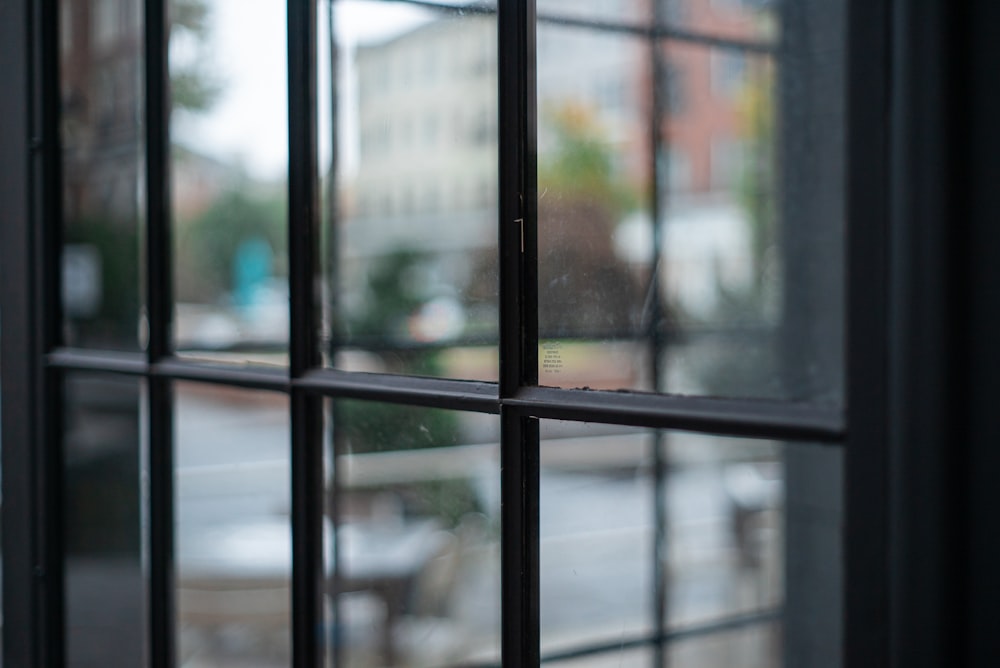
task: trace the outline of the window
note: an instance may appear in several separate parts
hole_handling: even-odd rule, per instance
[[[665,58],[674,46],[695,52],[680,63],[715,59],[715,47],[693,39],[623,37],[597,21],[564,26],[557,15],[538,18],[540,127],[537,204],[524,201],[535,177],[523,161],[498,174],[495,154],[528,141],[536,109],[511,107],[531,65],[501,72],[492,34],[526,48],[490,9],[462,18],[446,6],[412,12],[401,6],[367,3],[394,32],[359,39],[356,70],[319,69],[336,48],[322,15],[287,14],[280,2],[265,3],[251,21],[227,0],[173,5],[179,17],[158,39],[183,37],[210,57],[168,63],[166,79],[146,69],[147,90],[171,93],[175,108],[145,138],[152,174],[137,202],[93,195],[86,179],[97,168],[141,184],[139,161],[113,162],[123,138],[109,133],[104,151],[63,158],[65,173],[82,179],[62,217],[68,265],[100,273],[99,306],[63,303],[65,333],[54,347],[65,418],[61,436],[68,526],[62,560],[65,654],[71,662],[101,661],[101,647],[87,641],[113,628],[130,639],[135,662],[146,640],[159,651],[240,661],[259,655],[278,664],[313,653],[348,662],[497,662],[504,653],[551,662],[621,653],[622,637],[637,660],[657,665],[671,657],[773,663],[786,589],[780,576],[795,540],[787,532],[785,485],[808,470],[790,454],[809,446],[776,442],[786,433],[780,417],[758,429],[727,428],[722,417],[697,433],[659,428],[669,393],[716,394],[738,396],[786,396],[771,348],[784,320],[767,301],[780,299],[746,233],[755,210],[766,230],[774,211],[738,201],[702,202],[687,198],[695,161],[657,158],[688,155],[680,129],[662,134],[663,147],[635,140],[676,117],[683,71]],[[473,66],[436,86],[439,115],[466,119],[471,132],[451,158],[433,153],[411,160],[423,99],[407,84],[422,53],[472,45]],[[618,256],[616,233],[646,216],[671,239],[663,271],[655,257]],[[167,182],[155,174],[156,156],[173,155],[172,217],[149,213],[143,268],[137,206],[163,196]],[[418,211],[414,182],[463,183],[454,211]],[[94,626],[89,602],[94,583],[121,592],[115,604],[131,614],[111,627]],[[147,551],[174,564],[155,563],[149,593],[163,618],[146,630],[141,554]],[[334,90],[357,77],[358,98],[339,94],[336,108],[302,106],[317,91]],[[346,218],[338,198],[391,203],[381,214]],[[324,136],[343,138],[336,155],[305,130],[323,108]],[[391,62],[402,89],[375,96],[384,82],[368,80]],[[731,343],[719,334],[734,326],[747,363],[734,372]],[[769,101],[771,81],[740,70],[738,79]],[[513,210],[524,227],[495,241],[496,222]],[[335,7],[342,30],[371,30],[372,24]],[[330,184],[321,213],[304,206],[320,191],[312,167]],[[506,308],[498,292],[519,294],[537,313]],[[130,348],[146,356],[133,374],[117,375]],[[351,133],[376,121],[394,143],[369,126],[356,156]],[[141,522],[144,476],[150,479],[149,533]],[[316,29],[316,49],[297,53],[292,46]],[[552,38],[578,45],[571,55],[543,46]],[[419,641],[430,623],[443,635],[433,647]],[[299,65],[316,76],[307,83],[284,75]],[[772,46],[762,41],[752,53],[773,64]],[[384,161],[367,150],[375,137],[387,147]],[[502,143],[490,128],[498,113],[507,133]],[[302,160],[325,155],[340,172]],[[644,193],[641,182],[665,179],[662,189]],[[237,151],[234,138],[248,134],[258,139]],[[701,236],[673,233],[691,220]],[[641,401],[654,402],[636,417],[624,417]],[[807,434],[829,438],[819,419]],[[379,562],[394,552],[406,569]],[[302,632],[303,625],[327,630],[320,638]],[[515,612],[538,603],[539,617]],[[117,290],[146,282],[149,292]],[[499,178],[501,203],[489,195]]]
[[[947,130],[971,106],[943,101],[945,74],[968,70],[940,42],[939,16],[923,5],[896,16],[882,3],[752,3],[752,21],[714,26],[696,0],[670,18],[664,3],[510,2],[259,2],[171,0],[132,0],[143,29],[119,21],[122,64],[90,58],[79,1],[0,4],[0,56],[12,93],[0,99],[0,195],[9,218],[2,227],[4,656],[9,665],[179,665],[201,661],[273,665],[772,665],[938,665],[996,609],[975,583],[992,574],[991,457],[988,380],[996,341],[980,318],[996,283],[989,243],[997,234],[979,182],[991,170],[961,164],[983,121]],[[470,59],[437,69],[434,90],[389,85],[408,69],[415,82],[428,48]],[[719,137],[733,137],[748,165],[723,188],[711,188]],[[116,82],[129,113],[102,128],[98,72],[130,72]],[[455,139],[439,150],[422,150],[429,108]],[[685,89],[683,118],[671,108],[668,66],[677,67]],[[184,33],[206,56],[181,62],[168,43]],[[621,109],[605,110],[608,80],[622,82]],[[715,63],[730,61],[723,94],[713,95]],[[407,156],[397,150],[407,123],[413,139]]]
[[[65,624],[54,632],[69,663],[108,662],[107,647],[139,664],[146,646],[157,665],[194,660],[399,665],[574,663],[587,657],[652,665],[689,660],[739,666],[772,665],[809,643],[787,614],[809,596],[829,603],[823,637],[836,646],[837,574],[826,590],[789,573],[838,563],[840,502],[834,492],[797,487],[819,474],[839,480],[840,453],[807,443],[841,439],[838,341],[839,297],[822,284],[840,275],[841,255],[811,282],[798,278],[790,250],[813,258],[819,226],[837,223],[798,202],[819,176],[761,169],[755,191],[700,193],[698,170],[718,170],[714,131],[745,132],[766,151],[775,146],[773,119],[790,79],[810,76],[808,62],[786,68],[774,41],[691,33],[634,33],[579,6],[552,4],[536,16],[484,5],[473,11],[436,3],[262,3],[251,12],[233,0],[174,0],[147,15],[146,31],[122,36],[135,47],[117,58],[144,65],[144,91],[123,91],[145,122],[92,148],[91,116],[73,106],[80,85],[127,68],[68,51],[60,65],[62,143],[63,207],[52,213],[51,243],[63,243],[63,275],[75,279],[45,311],[59,323],[46,357],[62,430],[49,436],[60,457],[62,548],[57,550]],[[729,73],[729,100],[712,100],[695,86],[708,62],[755,61]],[[467,66],[437,69],[433,93],[413,84],[435,53],[468,54]],[[115,592],[119,620],[94,616],[94,587]],[[833,118],[828,144],[808,148],[835,158],[842,149],[842,119]],[[813,118],[783,118],[782,136],[809,138]],[[649,26],[686,18],[656,2]],[[138,50],[145,39],[152,54],[173,39],[163,69]],[[454,120],[455,145],[438,148],[439,123]],[[537,28],[538,62],[531,62],[524,23]],[[95,200],[95,183],[133,183]],[[824,537],[829,553],[811,550],[806,535]],[[807,505],[826,509],[822,520],[798,515]],[[823,193],[841,198],[838,179],[825,179]],[[453,186],[457,200],[446,206],[434,193]],[[803,308],[816,300],[826,305],[821,319]],[[779,229],[779,213],[796,221],[795,232]],[[780,177],[787,200],[768,199]]]
[[[738,94],[740,87],[744,80],[746,63],[742,55],[737,53],[714,53],[711,62],[711,88],[714,95],[733,97]]]
[[[686,83],[682,71],[682,67],[676,64],[668,63],[664,67],[665,77],[664,85],[667,102],[672,117],[676,117],[682,115],[685,111],[686,92],[685,87]]]
[[[716,137],[712,139],[710,156],[711,162],[712,182],[715,187],[726,188],[737,185],[745,173],[744,148],[740,141],[725,137]]]

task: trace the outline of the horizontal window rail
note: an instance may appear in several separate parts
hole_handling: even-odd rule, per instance
[[[386,374],[351,372],[329,369],[312,369],[299,378],[289,378],[287,367],[240,364],[220,364],[172,357],[150,365],[138,354],[61,349],[47,355],[49,367],[82,371],[95,371],[204,382],[290,393],[293,388],[324,396],[388,402],[497,414],[502,405],[529,417],[685,430],[731,436],[830,443],[840,443],[846,435],[843,409],[829,406],[767,400],[684,396],[621,391],[540,387],[521,387],[510,397],[500,397],[497,383]]]
[[[295,386],[318,394],[339,397],[361,399],[490,413],[499,413],[498,386],[494,383],[384,374],[348,372],[329,369],[321,369],[308,372],[301,378],[294,381]]]
[[[504,404],[526,415],[537,418],[606,423],[704,432],[730,436],[835,443],[841,442],[846,432],[843,411],[839,408],[769,400],[725,399],[710,397],[662,395],[617,391],[560,389],[544,387],[525,387],[518,390],[515,396],[504,400]]]

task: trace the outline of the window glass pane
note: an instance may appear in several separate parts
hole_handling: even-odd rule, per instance
[[[67,345],[120,350],[136,350],[143,345],[140,322],[142,306],[141,228],[144,204],[143,77],[141,0],[61,0],[60,5],[60,125],[63,219],[62,282],[63,334]]]
[[[143,385],[137,379],[87,373],[67,375],[63,384],[65,401],[63,473],[65,484],[62,489],[65,518],[65,551],[64,562],[67,666],[82,668],[115,665],[146,666],[145,578],[143,567],[142,497],[140,489],[141,472],[144,467],[142,414]]]
[[[177,584],[177,652],[184,666],[248,665],[266,668],[290,665],[291,571],[289,410],[287,396],[211,385],[180,383],[176,384],[175,453]]]
[[[651,389],[649,333],[653,315],[648,286],[650,269],[646,242],[630,245],[626,235],[632,227],[646,227],[650,218],[648,129],[649,50],[640,40],[612,33],[544,25],[538,27],[538,201],[540,384],[575,387]]]
[[[339,653],[339,666],[461,666],[498,663],[500,642],[499,485],[498,417],[362,401],[335,401],[329,405],[328,432],[333,446],[328,460],[330,525],[336,529],[328,569],[335,598],[329,646]]]
[[[540,600],[542,656],[603,644],[615,645],[650,635],[654,630],[653,548],[655,541],[654,490],[649,468],[651,443],[645,433],[637,430],[621,431],[596,425],[542,421],[540,496]]]
[[[496,18],[479,4],[463,10],[419,7],[404,3],[334,2],[333,21],[321,20],[320,60],[321,173],[326,181],[323,217],[323,352],[328,364],[340,369],[489,380],[497,377],[497,77]],[[336,66],[331,68],[330,53],[336,53]]]
[[[667,343],[660,357],[660,390],[679,393],[783,398],[792,394],[783,377],[780,341],[784,314],[785,254],[789,249],[780,232],[776,183],[774,61],[744,53],[668,42],[662,46],[665,57],[687,83],[689,105],[677,113],[666,115],[660,149],[668,161],[666,178],[662,185],[662,260],[657,275],[667,308],[667,320],[662,330]]]
[[[781,61],[765,47],[709,46],[678,38],[648,42],[602,31],[544,24],[538,28],[539,159],[539,378],[546,385],[799,400],[839,403],[842,395],[843,263],[843,62],[843,35],[831,28],[812,33],[787,25],[788,57]],[[830,9],[828,19],[842,22],[842,10]]]
[[[768,441],[754,441],[681,433],[672,433],[663,437],[662,456],[669,468],[661,493],[667,512],[666,557],[668,579],[666,606],[669,627],[682,628],[749,613],[775,613],[781,606],[784,592],[783,513],[785,475],[780,444]]]
[[[842,455],[837,449],[668,431],[648,431],[603,425],[542,421],[540,496],[540,585],[542,657],[558,658],[567,665],[608,665],[612,659],[643,656],[643,652],[622,654],[622,648],[645,647],[645,651],[684,658],[680,665],[723,665],[743,668],[810,663],[792,659],[823,654],[828,666],[839,666],[841,583]],[[706,639],[702,645],[679,640],[695,636]],[[656,646],[662,631],[664,647]],[[660,613],[665,626],[656,626]]]
[[[178,352],[217,359],[284,362],[288,335],[287,201],[287,61],[285,3],[278,0],[171,0],[170,77],[172,107],[172,177],[175,294],[174,337]]]

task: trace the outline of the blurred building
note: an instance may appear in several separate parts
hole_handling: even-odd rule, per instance
[[[588,137],[599,142],[611,163],[611,180],[634,196],[634,209],[618,212],[615,250],[621,263],[647,262],[652,242],[648,202],[654,161],[659,161],[666,183],[659,183],[660,213],[666,223],[663,251],[671,268],[664,280],[671,297],[687,311],[700,315],[712,310],[721,290],[744,288],[761,269],[755,251],[753,217],[768,216],[774,170],[767,126],[770,101],[768,57],[751,57],[739,48],[720,49],[675,39],[661,44],[661,145],[652,145],[652,49],[643,37],[545,20],[551,16],[581,20],[604,16],[641,25],[650,19],[650,0],[619,0],[615,3],[550,0],[539,3],[537,61],[539,170],[558,149],[558,128],[568,112],[578,116]],[[356,53],[359,130],[359,160],[356,178],[345,185],[344,251],[348,258],[371,258],[400,247],[444,259],[445,283],[460,284],[469,279],[471,252],[491,249],[496,244],[497,60],[495,16],[439,16],[386,41],[359,46]],[[736,0],[670,0],[663,10],[670,26],[687,32],[719,35],[746,42],[770,33],[771,18],[765,3]],[[540,200],[548,195],[540,183]]]
[[[142,153],[141,119],[143,111],[141,76],[142,54],[141,6],[133,0],[63,0],[60,4],[60,72],[63,100],[61,135],[64,157],[63,177],[67,226],[82,219],[99,219],[135,228],[139,217]]]
[[[478,248],[495,241],[496,163],[496,20],[485,16],[435,19],[388,41],[359,47],[357,54],[360,154],[355,193],[356,208],[348,225],[347,245],[364,255],[386,247],[386,240],[411,249],[447,252]]]

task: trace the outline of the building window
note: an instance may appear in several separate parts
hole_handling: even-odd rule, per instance
[[[711,144],[711,170],[713,186],[724,188],[733,186],[738,184],[740,179],[745,173],[747,166],[744,155],[744,148],[742,142],[726,137],[714,137]]]
[[[686,108],[686,79],[685,72],[679,64],[667,62],[664,69],[665,75],[664,89],[671,118],[675,118],[684,115]]]
[[[714,95],[722,97],[735,97],[745,84],[746,72],[746,59],[743,54],[732,52],[725,52],[719,51],[712,54],[711,63],[711,89]]]

